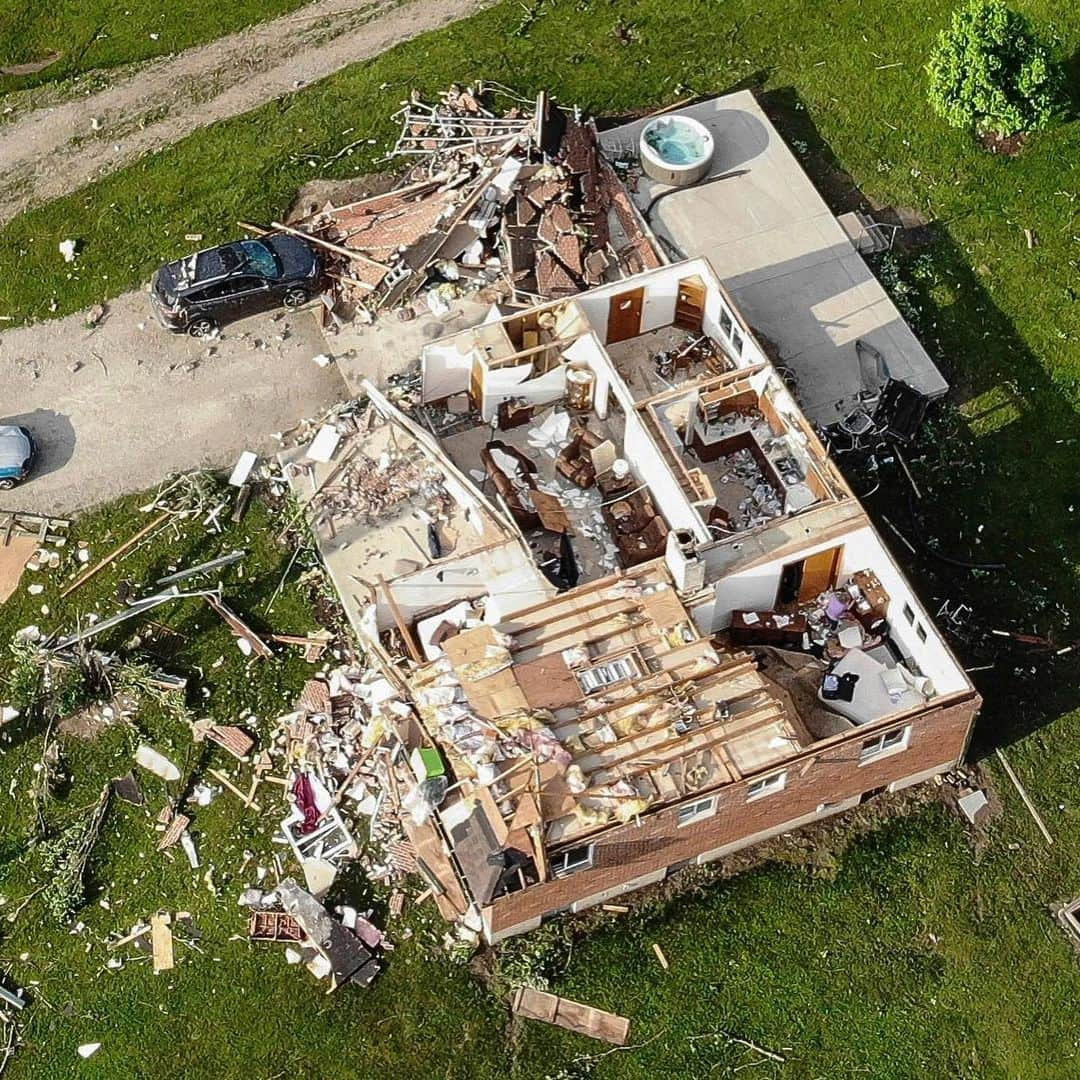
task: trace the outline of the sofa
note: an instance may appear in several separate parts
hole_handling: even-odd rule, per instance
[[[536,465],[517,449],[500,440],[491,440],[481,451],[481,460],[487,478],[491,480],[496,490],[520,528],[525,531],[536,529],[540,524],[540,519],[532,500],[532,492],[538,490],[535,478]]]

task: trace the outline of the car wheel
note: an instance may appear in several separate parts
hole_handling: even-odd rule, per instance
[[[0,478],[0,490],[12,490],[16,485],[16,481],[12,478]]]
[[[206,338],[211,336],[216,330],[216,325],[212,319],[204,316],[195,319],[189,324],[188,329],[189,335],[195,338]]]
[[[283,301],[285,307],[291,309],[295,309],[304,305],[308,300],[308,295],[305,289],[301,288],[292,288],[287,291],[284,296]]]

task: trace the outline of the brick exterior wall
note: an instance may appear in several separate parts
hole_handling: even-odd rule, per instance
[[[592,867],[497,899],[485,911],[488,935],[496,939],[514,928],[565,909],[576,902],[725,847],[816,814],[821,804],[836,804],[942,766],[947,769],[962,758],[981,699],[975,694],[960,702],[925,712],[907,721],[912,728],[908,748],[860,764],[860,748],[867,737],[893,728],[857,729],[816,752],[811,749],[787,766],[786,789],[747,802],[747,779],[715,790],[715,815],[679,828],[677,805],[643,816],[640,826],[632,823],[603,832],[596,837]]]

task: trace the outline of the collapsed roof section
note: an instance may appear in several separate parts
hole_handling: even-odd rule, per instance
[[[546,877],[551,850],[601,829],[771,765],[811,741],[798,719],[775,694],[748,654],[724,650],[697,631],[662,563],[652,563],[632,576],[607,578],[539,606],[519,612],[498,626],[474,625],[442,641],[443,657],[416,670],[409,683],[426,730],[450,761],[458,782],[455,795],[437,811],[451,836],[466,808],[480,807],[486,820],[483,835],[532,859],[500,882],[506,890]],[[494,875],[484,881],[491,891],[499,887]],[[484,904],[493,894],[476,898]]]
[[[412,625],[418,613],[440,602],[504,592],[521,604],[536,603],[553,592],[534,564],[519,534],[476,487],[445,458],[434,441],[369,384],[367,402],[333,416],[311,443],[285,452],[280,456],[293,492],[303,504],[329,572],[353,626],[375,644],[388,633],[399,651],[419,661],[426,656]],[[319,440],[333,436],[333,455],[320,453]],[[492,600],[491,618],[498,618],[499,604]]]
[[[415,98],[397,114],[403,128],[390,158],[405,158],[411,163],[396,189],[342,206],[329,205],[296,226],[340,260],[331,272],[342,308],[368,314],[403,303],[420,289],[433,284],[443,297],[471,287],[530,301],[573,294],[583,288],[662,264],[664,259],[636,208],[599,151],[593,124],[561,113],[542,93],[532,108],[517,106],[500,116],[483,105],[487,97],[482,87],[476,91],[451,88],[433,106]]]

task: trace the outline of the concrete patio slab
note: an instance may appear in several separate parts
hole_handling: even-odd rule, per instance
[[[813,422],[827,426],[854,407],[861,384],[855,341],[860,338],[884,354],[891,374],[931,398],[945,393],[949,386],[903,319],[751,92],[741,91],[678,109],[708,127],[717,146],[712,167],[705,180],[690,188],[672,188],[641,175],[634,199],[672,258],[707,257],[753,327],[778,345],[782,362],[794,372],[800,404]],[[637,161],[637,142],[647,118],[600,133],[601,143],[610,160]]]

